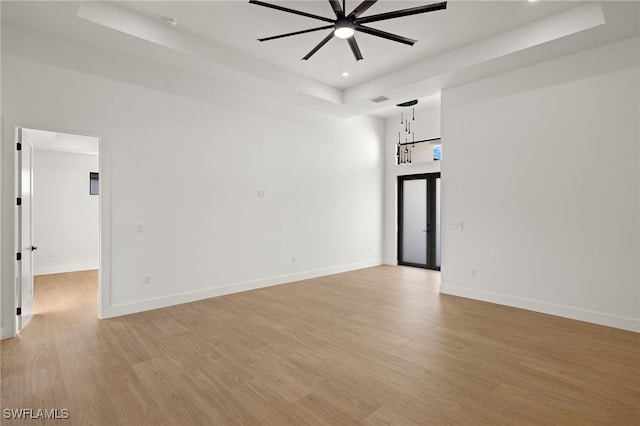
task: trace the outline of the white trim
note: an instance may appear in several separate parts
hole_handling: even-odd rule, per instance
[[[98,302],[97,317],[100,319],[104,318],[103,312],[107,311],[111,303],[111,283],[110,279],[111,273],[111,167],[110,146],[108,136],[105,132],[100,135],[99,144],[99,160],[100,192],[99,201],[100,205],[99,212],[100,239],[99,243],[100,247],[99,256],[99,273]]]
[[[215,297],[287,283],[324,276],[361,269],[371,267],[378,266],[382,264],[381,260],[363,262],[316,270],[237,283],[192,292],[178,293],[172,295],[112,306],[102,311],[102,318],[108,318],[151,310],[200,300]]]
[[[640,319],[620,316],[602,312],[593,311],[571,306],[557,304],[531,299],[491,292],[448,285],[440,285],[440,293],[468,298],[543,313],[577,320],[636,332],[640,332]]]
[[[4,191],[3,187],[4,177],[3,179],[4,167],[3,160],[0,158],[0,257],[4,257],[4,247],[1,245],[4,240],[3,233],[4,235],[3,213],[6,203],[3,196]],[[0,339],[5,339],[5,315],[1,312],[5,309],[4,302],[4,295],[3,297],[4,290],[3,286],[0,284]],[[4,129],[4,115],[0,113],[0,154],[4,155],[3,151],[5,142]],[[1,283],[4,278],[2,271],[3,268],[2,259],[0,259],[0,283]],[[0,90],[0,100],[1,98],[1,87]],[[1,58],[0,60],[0,70],[1,68]]]
[[[14,319],[13,321],[6,321],[0,328],[0,339],[2,340],[15,337],[17,335],[15,327],[16,325],[17,317],[15,314],[15,305],[12,299],[10,309],[10,317]],[[15,280],[15,276],[14,278],[13,288],[14,290],[16,285]],[[2,306],[3,310],[7,308],[6,304]],[[5,314],[3,312],[3,319]],[[3,301],[4,304],[4,298]]]
[[[54,274],[72,272],[91,270],[99,269],[99,262],[98,261],[94,262],[81,264],[62,265],[34,268],[34,276]]]

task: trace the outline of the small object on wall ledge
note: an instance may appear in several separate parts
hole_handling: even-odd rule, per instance
[[[435,146],[434,144],[432,149],[433,155],[433,160],[441,160],[442,157],[441,152],[441,144],[436,144]]]

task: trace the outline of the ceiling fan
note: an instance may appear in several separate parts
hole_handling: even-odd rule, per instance
[[[333,19],[257,0],[249,0],[249,3],[311,18],[330,23],[329,25],[258,39],[261,42],[327,29],[333,30],[302,59],[307,60],[335,36],[339,38],[346,39],[356,60],[361,60],[363,57],[354,36],[355,31],[357,31],[408,45],[412,45],[417,41],[409,38],[362,25],[368,23],[445,9],[447,2],[443,2],[410,8],[363,17],[360,16],[378,0],[366,0],[361,3],[350,13],[346,15],[346,0],[342,0],[342,6],[338,0],[328,0],[337,18]]]

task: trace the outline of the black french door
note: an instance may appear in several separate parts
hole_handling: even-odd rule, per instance
[[[402,176],[398,176],[398,264],[437,270],[440,270],[440,173],[423,174]]]

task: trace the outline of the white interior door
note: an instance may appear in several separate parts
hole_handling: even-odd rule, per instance
[[[19,165],[18,182],[19,197],[21,201],[18,207],[18,251],[21,255],[21,259],[18,263],[18,287],[16,292],[17,298],[17,312],[18,316],[17,327],[20,331],[26,324],[33,312],[33,253],[37,248],[33,246],[32,233],[32,196],[33,184],[32,179],[33,157],[33,147],[23,136],[22,129],[19,129],[19,141],[21,148],[18,152],[18,161]]]

